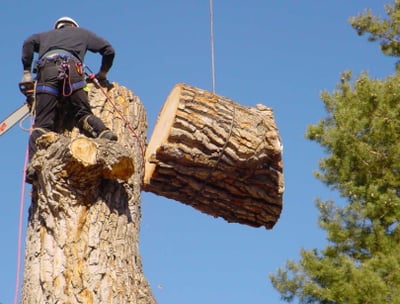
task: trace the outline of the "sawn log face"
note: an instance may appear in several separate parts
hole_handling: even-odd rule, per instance
[[[181,202],[213,216],[225,218],[228,222],[236,222],[256,227],[263,226],[269,229],[273,227],[280,215],[282,207],[283,183],[282,146],[277,127],[274,121],[273,110],[260,104],[255,107],[245,107],[227,98],[187,85],[179,84],[174,88],[166,101],[160,114],[146,152],[145,174],[143,189]]]

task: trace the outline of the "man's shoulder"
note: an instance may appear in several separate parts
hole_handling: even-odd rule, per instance
[[[31,37],[43,37],[51,35],[55,33],[55,30],[51,29],[53,30],[44,31],[35,33],[30,36]]]
[[[45,35],[49,35],[53,33],[55,33],[56,30],[54,29],[50,29],[52,30],[43,31],[36,34],[41,36]]]
[[[77,27],[68,27],[64,28],[56,30],[54,31],[60,31],[60,34],[65,35],[77,36],[86,37],[94,36],[95,34],[89,30],[85,28]]]

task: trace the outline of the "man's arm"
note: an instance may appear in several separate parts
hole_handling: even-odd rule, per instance
[[[95,53],[100,53],[102,56],[102,60],[99,73],[103,76],[105,76],[112,66],[115,55],[115,51],[111,44],[106,40],[92,33],[90,33],[88,41],[88,50]]]
[[[40,41],[39,35],[35,34],[27,38],[23,43],[21,61],[22,59],[23,71],[23,75],[21,81],[21,83],[28,83],[33,81],[33,78],[31,72],[32,64],[35,50],[37,52],[38,52]]]
[[[23,42],[22,53],[22,54],[21,58],[24,71],[31,71],[32,63],[33,62],[34,52],[38,52],[39,47],[40,43],[39,39],[39,35],[35,34],[29,37]]]

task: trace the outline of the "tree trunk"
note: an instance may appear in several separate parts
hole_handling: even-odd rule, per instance
[[[118,143],[102,139],[90,139],[81,135],[75,130],[66,134],[49,133],[40,138],[38,151],[32,160],[37,176],[32,189],[32,202],[29,213],[26,241],[25,266],[21,303],[31,304],[36,303],[138,303],[142,304],[155,303],[150,287],[144,276],[138,247],[140,220],[140,188],[143,175],[143,155],[147,125],[145,111],[138,97],[125,88],[114,84],[114,88],[109,91],[110,100],[106,99],[103,93],[91,84],[89,96],[95,115],[99,116],[119,137]],[[129,122],[128,125],[116,111],[111,101]]]
[[[231,100],[191,86],[179,84],[171,92],[160,114],[146,151],[145,173],[143,189],[184,203],[210,215],[223,217],[229,222],[235,222],[257,227],[263,226],[270,230],[279,218],[282,207],[282,199],[284,184],[283,180],[282,149],[280,137],[274,120],[273,111],[269,108],[258,104],[256,108],[242,106]]]

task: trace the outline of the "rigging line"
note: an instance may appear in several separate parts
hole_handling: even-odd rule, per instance
[[[110,96],[100,84],[94,73],[92,71],[88,66],[85,66],[88,70],[91,73],[87,75],[90,80],[94,83],[97,88],[99,88],[102,93],[108,101],[112,106],[113,108],[119,115],[125,124],[125,126],[132,134],[135,137],[141,151],[143,163],[145,163],[145,145],[141,139],[136,133],[134,129],[131,124],[121,110],[119,110],[115,103],[112,100]]]
[[[229,132],[225,142],[222,148],[220,149],[218,157],[216,162],[213,167],[209,171],[206,178],[204,179],[203,183],[199,189],[192,194],[189,198],[190,200],[192,199],[204,190],[210,180],[211,176],[217,168],[227,147],[229,143],[230,138],[231,138],[235,122],[236,116],[236,108],[234,105],[232,109],[232,114],[231,123],[229,128]]]
[[[96,78],[94,78],[94,83],[98,86],[105,97],[112,106],[114,109],[119,115],[123,121],[124,121],[125,125],[132,134],[135,137],[141,151],[142,158],[143,162],[144,165],[145,161],[145,148],[143,142],[136,133],[133,127],[126,117],[122,112],[116,105],[112,100],[110,96],[104,89],[100,84]]]
[[[211,65],[212,87],[212,91],[215,95],[215,66],[214,47],[214,31],[213,27],[214,23],[213,10],[213,0],[210,0],[209,3],[210,23],[210,36],[211,56]]]
[[[17,304],[18,302],[20,292],[20,281],[22,258],[22,246],[23,224],[24,203],[26,191],[26,174],[27,168],[29,161],[29,149],[28,145],[26,149],[25,156],[22,177],[21,193],[20,198],[20,206],[19,217],[18,230],[17,253],[17,260],[16,279],[15,283],[14,304]],[[37,80],[34,83],[33,101],[30,109],[30,113],[20,121],[20,126],[24,131],[28,131],[31,135],[33,126],[34,119],[33,117],[35,112],[36,92]],[[30,125],[29,129],[25,129],[22,124],[28,118],[30,118]]]
[[[18,303],[20,283],[20,279],[22,259],[22,244],[23,224],[23,220],[24,204],[26,189],[26,184],[25,180],[26,176],[26,172],[29,160],[29,150],[27,146],[26,150],[22,177],[22,181],[20,201],[19,221],[18,228],[17,254],[17,261],[16,278],[15,285],[14,304]],[[30,134],[32,130],[33,121],[31,117]]]
[[[29,129],[25,127],[24,128],[24,124],[25,120],[29,118],[30,116],[30,114],[27,115],[20,120],[19,125],[20,129],[24,131],[28,132],[30,131],[30,127]]]

